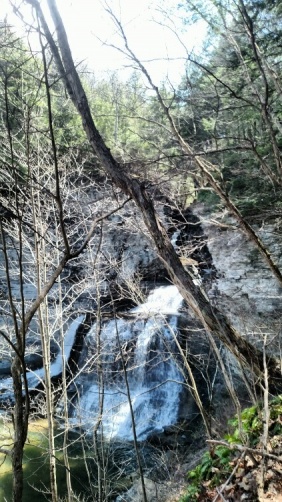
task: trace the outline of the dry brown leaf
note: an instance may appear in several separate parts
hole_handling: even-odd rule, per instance
[[[249,491],[251,487],[250,486],[248,479],[244,478],[243,478],[241,482],[238,483],[238,486],[242,488],[243,490],[248,491]]]

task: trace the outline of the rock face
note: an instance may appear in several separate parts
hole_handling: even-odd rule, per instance
[[[210,214],[202,205],[195,205],[194,210],[200,219],[202,226],[217,274],[217,278],[208,292],[211,299],[227,314],[234,325],[243,333],[251,337],[259,338],[264,335],[276,334],[279,328],[282,311],[282,288],[255,246],[238,227],[233,219],[224,213]],[[274,258],[275,262],[282,268],[282,218],[269,222],[263,222],[259,225],[254,225],[255,230]]]
[[[144,482],[147,500],[148,502],[173,501],[178,500],[178,495],[179,485],[176,483],[158,483],[150,479],[145,477]],[[133,485],[130,490],[126,493],[117,497],[116,502],[144,502],[143,490],[142,485],[140,480],[137,480]]]

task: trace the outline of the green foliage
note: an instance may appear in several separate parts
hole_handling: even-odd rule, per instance
[[[240,416],[240,421],[237,416],[230,420],[229,419],[229,424],[234,429],[232,433],[225,436],[225,440],[226,438],[230,444],[235,443],[241,443],[244,437],[250,445],[254,446],[258,441],[263,428],[262,417],[262,411],[259,405],[257,405],[243,410]],[[241,436],[241,428],[242,430],[243,438]]]
[[[189,483],[184,495],[180,498],[179,502],[196,502],[198,498],[204,491],[205,483],[211,488],[218,485],[226,480],[233,468],[232,461],[236,454],[236,450],[223,445],[219,445],[204,453],[201,461],[193,470],[189,471],[187,475]],[[241,444],[243,440],[250,446],[253,447],[259,442],[263,429],[263,408],[261,403],[257,405],[247,408],[243,410],[239,419],[237,415],[228,422],[231,427],[231,431],[225,436],[225,440],[232,446],[232,444]],[[270,417],[270,429],[269,436],[272,437],[278,434],[282,434],[281,415],[282,417],[282,395],[278,395],[269,405]]]
[[[86,81],[86,86],[95,122],[102,136],[113,152],[115,156],[127,162],[131,161],[144,160],[154,155],[157,155],[158,149],[162,146],[164,133],[155,123],[158,120],[155,99],[148,93],[139,77],[135,74],[125,82],[119,81],[117,75],[113,74],[107,80],[95,81]],[[160,117],[159,121],[161,124],[162,120]]]
[[[203,482],[209,481],[209,486],[213,487],[219,484],[230,473],[232,468],[230,463],[232,456],[231,450],[224,446],[220,445],[209,451],[204,453],[200,464],[196,466],[193,470],[189,471],[187,476],[190,482],[185,493],[181,498],[179,502],[192,502],[197,501],[203,487]]]
[[[202,202],[203,203],[210,208],[210,209],[215,210],[219,207],[220,203],[220,199],[218,195],[216,193],[209,189],[199,189],[197,198],[198,202]]]
[[[270,423],[271,435],[273,436],[278,435],[282,435],[282,420],[281,422],[282,414],[282,395],[279,395],[272,401],[270,409]]]
[[[188,477],[190,479],[197,483],[208,480],[212,479],[212,485],[216,484],[220,481],[221,477],[229,472],[229,464],[231,455],[231,451],[227,447],[219,445],[211,451],[205,453],[201,462],[195,469],[189,472]]]
[[[200,494],[200,490],[198,485],[195,483],[191,484],[190,484],[186,490],[185,494],[184,494],[180,497],[179,502],[192,502],[197,501]]]
[[[51,99],[51,110],[48,109],[47,97],[42,58],[40,54],[31,54],[30,48],[26,46],[25,41],[18,37],[7,23],[3,22],[0,26],[0,176],[1,189],[5,183],[10,184],[12,179],[25,183],[29,178],[31,167],[44,164],[52,166],[54,157],[49,125],[49,111],[50,111],[58,159],[62,159],[64,155],[70,151],[73,163],[85,163],[89,154],[84,146],[85,140],[85,134],[83,130],[81,120],[70,99],[67,99],[63,83],[58,77],[58,73],[47,51],[46,55],[48,70],[48,88]],[[83,148],[83,160],[80,153]]]
[[[235,3],[227,3],[222,0],[202,2],[197,0],[191,4],[186,2],[182,4],[189,20],[195,16],[205,21],[209,28],[211,42],[208,50],[196,57],[192,57],[178,96],[181,113],[180,129],[183,136],[195,149],[203,154],[222,171],[221,187],[244,215],[250,217],[281,210],[281,164],[279,160],[282,142],[282,130],[281,126],[282,106],[280,97],[282,61],[281,41],[281,7],[270,1],[244,1],[245,12]],[[200,191],[198,199],[215,209],[214,201]],[[253,41],[257,47],[256,51],[248,31],[252,29]]]
[[[279,395],[272,401],[270,409],[270,417],[273,421],[274,420],[281,418],[282,412],[282,395]]]

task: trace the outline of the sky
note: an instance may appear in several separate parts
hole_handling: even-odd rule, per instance
[[[118,51],[108,45],[114,45],[123,50],[124,46],[122,40],[110,16],[105,10],[106,4],[110,7],[121,22],[125,31],[130,47],[145,64],[157,85],[168,77],[171,82],[175,84],[179,82],[184,72],[187,49],[190,51],[200,43],[203,38],[203,25],[192,26],[184,31],[181,17],[175,8],[177,2],[173,0],[107,0],[107,4],[105,0],[56,0],[64,22],[75,61],[86,63],[89,68],[94,71],[97,78],[103,78],[110,71],[117,71],[120,79],[127,78],[132,71],[129,60]],[[0,19],[4,17],[5,13],[10,11],[8,20],[19,28],[23,24],[11,12],[9,5],[9,0],[1,0],[0,9]],[[174,9],[174,15],[169,18],[165,14]],[[29,16],[29,9],[24,11],[25,18]],[[46,4],[46,0],[42,0],[42,5]],[[18,4],[20,0],[15,0]],[[173,29],[178,34],[173,33]]]

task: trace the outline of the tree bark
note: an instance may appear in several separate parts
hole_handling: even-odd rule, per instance
[[[178,288],[184,299],[202,323],[203,327],[219,339],[241,363],[251,371],[259,380],[263,377],[263,353],[247,341],[231,326],[226,317],[211,304],[202,289],[194,284],[192,278],[182,265],[170,241],[162,224],[155,213],[153,202],[143,185],[138,180],[127,175],[108,149],[94,123],[86,96],[74,64],[69,46],[67,37],[61,17],[57,8],[55,0],[47,0],[57,34],[58,46],[54,41],[39,4],[37,0],[27,0],[36,10],[61,76],[64,81],[70,97],[79,113],[90,144],[100,160],[105,171],[112,179],[114,184],[120,188],[124,193],[132,198],[142,213],[144,221],[156,247],[157,251],[173,282]],[[270,378],[273,383],[281,381],[281,375],[279,363],[275,358],[269,357],[268,361]]]
[[[15,400],[15,404],[13,412],[14,438],[14,442],[12,452],[13,480],[12,495],[13,502],[22,502],[23,484],[23,472],[22,467],[24,446],[27,436],[27,422],[25,414],[25,409],[26,399],[23,395],[22,390],[22,361],[17,354],[14,358],[11,369],[13,381],[13,385]]]

